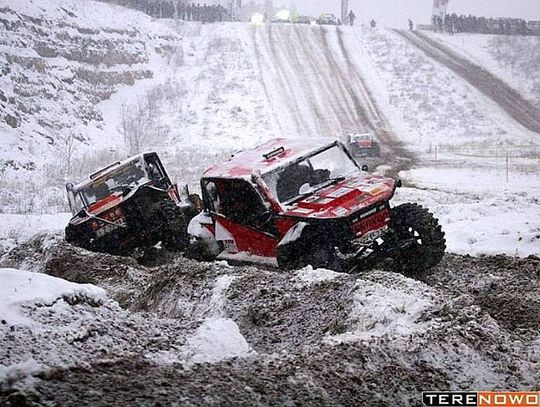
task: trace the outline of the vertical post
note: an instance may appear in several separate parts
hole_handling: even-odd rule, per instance
[[[509,181],[509,158],[508,149],[506,152],[506,183],[510,182]]]
[[[345,26],[346,17],[347,19],[348,9],[348,0],[342,0],[341,3],[341,21]]]
[[[435,145],[435,151],[434,149],[435,153],[435,160],[438,160],[438,154],[437,156],[438,150],[437,152],[438,147],[439,146]]]

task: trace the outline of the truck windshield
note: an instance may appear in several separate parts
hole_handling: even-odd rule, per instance
[[[76,213],[82,209],[87,208],[94,203],[99,201],[113,194],[121,195],[126,193],[138,186],[150,182],[149,178],[142,164],[139,160],[135,160],[124,165],[107,173],[103,176],[96,179],[92,183],[85,187],[74,192],[73,212]]]
[[[337,145],[333,145],[327,149],[306,157],[299,161],[265,174],[262,177],[272,193],[277,198],[280,203],[286,204],[293,201],[302,195],[301,190],[312,192],[325,187],[333,182],[354,174],[358,175],[360,172],[356,165],[342,149]]]
[[[351,142],[362,141],[368,141],[372,140],[372,135],[370,134],[353,134],[355,135],[351,135]]]

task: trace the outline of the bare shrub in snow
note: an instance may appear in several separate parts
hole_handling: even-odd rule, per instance
[[[74,155],[78,147],[78,143],[80,138],[75,136],[75,134],[71,132],[65,140],[61,150],[62,160],[63,158],[64,170],[66,176],[71,173]]]
[[[121,104],[120,119],[121,119],[119,132],[123,135],[127,150],[130,155],[138,154],[143,150],[145,146],[149,144],[155,125],[155,102],[150,98],[138,98],[136,102],[132,105],[128,105],[125,103]]]

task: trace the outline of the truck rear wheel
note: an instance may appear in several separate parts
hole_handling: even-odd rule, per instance
[[[185,213],[171,201],[165,204],[162,209],[164,223],[163,228],[163,236],[162,243],[163,247],[169,250],[183,250],[189,245],[189,237],[187,233],[187,226],[189,222]]]
[[[420,205],[411,203],[406,203],[393,208],[391,212],[391,224],[398,237],[400,243],[408,241],[409,245],[399,250],[394,258],[394,268],[398,271],[410,276],[418,276],[423,272],[433,267],[439,263],[443,257],[446,247],[445,235],[441,228],[438,221],[430,211]]]

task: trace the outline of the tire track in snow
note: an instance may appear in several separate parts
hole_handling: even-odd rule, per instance
[[[334,136],[342,135],[347,129],[351,129],[355,127],[354,117],[351,113],[352,110],[344,99],[342,94],[338,94],[334,85],[335,76],[330,65],[323,66],[320,60],[316,55],[321,48],[318,39],[314,30],[320,28],[316,27],[310,27],[304,30],[303,35],[300,31],[300,27],[295,26],[296,40],[300,46],[299,48],[303,55],[303,59],[308,62],[311,69],[318,77],[319,92],[315,96],[321,103],[325,100],[327,104],[326,109],[331,112],[331,118],[327,114],[324,119],[331,120],[330,124],[334,129]]]
[[[503,81],[483,68],[475,64],[454,52],[445,46],[419,32],[410,33],[403,30],[394,30],[394,32],[419,49],[431,58],[443,65],[465,80],[479,91],[498,105],[510,116],[517,122],[526,128],[540,134],[540,110],[535,107],[515,90]]]
[[[281,122],[278,117],[276,112],[275,105],[271,103],[271,99],[269,91],[263,76],[262,65],[262,58],[259,46],[257,41],[256,28],[254,25],[251,29],[254,53],[255,53],[257,67],[261,84],[262,84],[263,89],[267,103],[271,111],[272,117],[275,124],[279,129],[280,133],[284,134]]]
[[[365,109],[360,100],[348,82],[346,75],[337,62],[328,42],[327,31],[324,27],[321,27],[319,39],[327,62],[336,75],[337,84],[343,95],[348,95],[356,116],[354,119],[355,129],[359,123],[367,126],[372,130],[374,130]]]
[[[268,102],[275,114],[275,118],[277,125],[281,132],[280,136],[284,136],[290,133],[293,135],[298,134],[302,127],[299,121],[297,108],[293,102],[294,96],[287,85],[287,75],[278,59],[270,27],[254,27],[254,43],[257,48],[256,54],[260,59],[257,64],[260,76],[266,89]]]
[[[389,126],[388,122],[385,117],[380,111],[368,87],[364,78],[352,63],[347,49],[345,46],[343,39],[343,33],[341,28],[337,28],[336,31],[338,44],[343,57],[346,63],[348,75],[350,78],[356,80],[356,84],[360,86],[360,94],[368,112],[371,117],[371,123],[377,130],[381,130],[381,126]]]
[[[275,39],[273,35],[272,25],[268,23],[267,34],[267,40],[265,43],[271,55],[278,74],[278,79],[279,85],[287,101],[289,111],[292,117],[296,127],[296,134],[303,134],[304,127],[301,120],[302,115],[295,100],[296,100],[294,93],[291,88],[288,80],[289,76],[286,71],[285,65],[281,59],[276,48]]]
[[[295,81],[291,85],[295,88],[301,90],[302,98],[309,106],[311,112],[312,124],[314,126],[311,130],[316,134],[320,133],[320,127],[324,128],[323,134],[328,134],[330,129],[324,119],[322,111],[318,104],[319,97],[315,91],[312,82],[306,79],[307,74],[305,64],[301,62],[297,48],[294,47],[295,42],[291,40],[292,30],[290,26],[284,26],[277,30],[278,43],[283,55],[286,55],[289,62],[289,68],[293,75],[292,81]],[[306,118],[302,115],[303,120],[307,125]],[[297,99],[298,103],[301,101]]]

